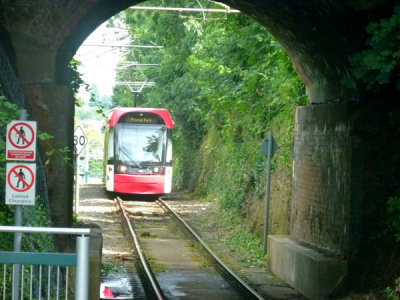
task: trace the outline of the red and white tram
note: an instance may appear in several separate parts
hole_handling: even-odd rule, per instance
[[[172,182],[172,130],[174,123],[168,110],[163,109],[141,108],[115,108],[110,118],[106,128],[104,151],[104,180],[107,191],[120,193],[139,194],[167,194],[171,192]]]

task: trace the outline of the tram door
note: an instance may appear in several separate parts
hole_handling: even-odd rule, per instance
[[[112,192],[114,191],[114,129],[110,128],[106,135],[105,140],[105,152],[104,165],[105,163],[104,179],[106,187],[106,190]]]

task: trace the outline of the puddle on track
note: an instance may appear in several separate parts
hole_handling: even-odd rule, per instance
[[[140,280],[137,274],[129,273],[114,272],[110,272],[102,277],[100,289],[100,299],[146,299]]]
[[[167,271],[157,274],[157,279],[165,295],[169,299],[227,299],[231,300],[240,299],[244,299],[240,295],[236,293],[228,283],[217,274],[209,272],[210,271],[197,269],[195,270],[179,270]],[[184,291],[190,291],[190,294],[189,294]]]

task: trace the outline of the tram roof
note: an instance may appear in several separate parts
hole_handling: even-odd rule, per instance
[[[119,108],[114,108],[114,109],[109,121],[109,126],[114,126],[117,124],[121,117],[127,113],[134,112],[147,112],[156,114],[160,116],[164,121],[167,128],[173,128],[175,124],[168,110],[164,109],[150,108],[142,108],[122,107],[117,107]]]

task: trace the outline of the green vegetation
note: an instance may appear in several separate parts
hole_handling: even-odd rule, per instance
[[[105,113],[102,107],[82,107],[76,108],[76,121],[75,123],[80,125],[83,129],[88,139],[88,144],[84,150],[82,154],[83,156],[87,155],[88,163],[88,167],[87,171],[89,176],[98,178],[102,176],[103,172],[103,143],[104,137],[102,131],[102,127],[106,124],[106,120]]]
[[[366,188],[363,205],[364,231],[369,233],[363,248],[375,254],[371,258],[377,266],[374,271],[368,271],[375,276],[375,282],[384,282],[394,281],[394,288],[388,287],[385,291],[385,299],[400,299],[400,278],[394,280],[399,274],[399,263],[398,265],[400,234],[400,192],[398,182],[398,167],[400,159],[398,148],[399,142],[400,111],[398,105],[398,95],[395,91],[400,89],[399,73],[400,69],[400,51],[399,44],[400,34],[399,30],[400,22],[400,3],[396,1],[356,0],[348,0],[349,5],[354,9],[362,12],[368,22],[365,31],[368,38],[363,50],[353,55],[350,62],[353,68],[351,76],[344,78],[342,82],[349,86],[358,88],[370,97],[366,100],[379,99],[379,105],[385,108],[390,112],[378,122],[374,124],[370,121],[379,113],[372,111],[365,115],[366,121],[362,129],[368,132],[368,138],[374,141],[374,146],[365,145],[374,158],[368,158],[368,166],[376,171],[375,178],[370,182],[385,182],[385,188],[372,186]],[[383,144],[392,146],[382,153],[375,152],[373,147],[378,147]],[[369,260],[367,264],[374,265]],[[377,15],[385,17],[376,18]]]
[[[357,82],[362,82],[370,90],[380,95],[382,99],[386,97],[389,100],[398,101],[396,94],[392,93],[393,88],[399,90],[400,86],[399,72],[400,70],[400,49],[399,45],[400,33],[398,29],[400,25],[400,3],[396,2],[369,0],[352,0],[348,3],[357,10],[366,11],[371,18],[374,14],[370,14],[375,10],[385,9],[387,16],[381,19],[372,19],[366,28],[366,32],[369,37],[367,43],[366,49],[355,54],[352,58],[353,73],[351,79],[347,78],[345,81],[355,86]],[[400,205],[399,190],[393,190],[387,204],[389,216],[388,224],[389,222],[390,231],[394,233],[395,238],[400,242]],[[390,170],[393,165],[397,166],[399,161],[398,151],[391,157],[386,156],[378,159],[382,170]],[[397,132],[400,125],[400,110],[397,106],[389,113],[389,124],[393,128],[393,132]],[[393,138],[393,133],[386,131],[383,135],[380,127],[376,135],[379,139],[382,136],[380,143],[386,143]],[[393,172],[393,178],[399,172],[395,168]],[[397,149],[394,144],[392,149]],[[397,141],[391,141],[392,144]],[[398,182],[396,177],[394,181]]]
[[[0,177],[0,186],[4,187],[5,185],[6,164],[5,149],[6,146],[5,141],[6,141],[5,137],[7,124],[18,118],[18,107],[14,104],[6,100],[6,98],[0,95],[0,126],[1,134],[4,138],[0,138],[0,173],[5,175]],[[25,218],[27,223],[23,225],[32,226],[45,226],[49,225],[49,220],[47,210],[41,203],[40,199],[37,199],[35,207],[26,207],[25,210],[29,218]],[[48,236],[36,235],[24,235],[23,238],[22,248],[25,250],[52,249],[52,240]],[[4,197],[4,193],[1,201],[0,202],[0,225],[14,225],[14,205],[5,205]],[[3,234],[0,238],[0,250],[8,250],[12,249],[13,241],[13,234]]]
[[[78,72],[78,68],[81,64],[81,62],[75,59],[71,59],[71,60],[68,66],[68,70],[70,74],[70,78],[71,78],[70,84],[74,97],[75,105],[79,107],[83,105],[82,100],[77,97],[78,92],[80,87],[84,86],[86,90],[90,90],[87,84],[83,81],[82,76],[83,75]]]
[[[240,217],[230,210],[218,210],[215,215],[208,212],[203,215],[197,222],[197,226],[204,226],[206,222],[208,227],[212,228],[215,233],[219,235],[218,240],[228,247],[229,250],[248,267],[261,267],[265,266],[265,256],[262,243],[260,239],[255,234],[249,233]]]
[[[388,202],[388,210],[390,218],[389,219],[389,226],[392,231],[393,231],[397,241],[400,242],[400,197],[391,197]]]
[[[388,17],[378,20],[374,20],[367,26],[366,31],[369,36],[368,43],[366,49],[354,55],[352,59],[353,71],[353,76],[350,81],[348,77],[346,82],[353,86],[359,81],[366,85],[368,89],[378,92],[383,92],[390,86],[400,89],[400,81],[398,76],[400,63],[399,47],[400,31],[398,30],[400,25],[400,3],[395,1],[390,3],[387,1],[363,0],[355,0],[349,1],[354,8],[358,10],[370,12],[384,9],[388,11]]]
[[[56,155],[60,157],[64,162],[65,163],[71,167],[72,166],[71,162],[71,158],[67,155],[72,151],[67,147],[59,148],[58,149],[54,147],[51,141],[51,140],[55,137],[45,132],[43,132],[39,130],[37,135],[38,139],[42,141],[46,146],[47,150],[45,154],[46,159],[45,164],[49,164],[52,158]]]
[[[399,278],[395,281],[395,285],[394,288],[389,287],[385,289],[385,295],[386,299],[391,300],[400,300],[400,278]]]
[[[148,12],[126,11],[122,15],[129,27],[132,36],[137,44],[154,44],[164,47],[160,49],[133,50],[125,60],[160,65],[155,68],[151,67],[120,72],[117,77],[130,81],[141,79],[156,82],[155,87],[145,89],[139,94],[132,94],[127,87],[119,86],[114,89],[113,104],[122,106],[163,107],[170,110],[177,124],[174,136],[175,156],[175,189],[194,191],[219,202],[224,209],[230,209],[240,216],[246,214],[246,206],[252,201],[261,201],[264,192],[265,160],[260,151],[260,146],[268,131],[272,130],[280,147],[274,162],[274,169],[291,169],[291,154],[295,107],[307,103],[302,84],[289,59],[282,48],[263,27],[246,16],[239,14],[180,15],[169,12]],[[161,6],[194,6],[192,1],[149,1],[147,5]],[[201,1],[203,8],[217,5],[207,1]]]
[[[18,115],[18,109],[16,105],[12,103],[7,101],[6,98],[0,95],[0,128],[1,136],[5,138],[0,138],[0,174],[4,174],[0,178],[0,186],[5,188],[6,182],[5,183],[6,177],[6,150],[5,152],[6,145],[6,141],[5,137],[7,124],[16,119]],[[8,205],[5,204],[5,201],[0,201],[0,225],[10,225],[14,224],[14,206]],[[2,235],[0,239],[0,249],[11,249],[13,242],[12,235]],[[1,198],[4,199],[4,196]]]
[[[265,188],[265,157],[261,154],[260,147],[268,132],[272,131],[280,149],[275,155],[273,163],[274,173],[285,178],[280,182],[288,182],[287,186],[282,186],[276,199],[286,204],[278,208],[288,211],[289,199],[282,199],[282,195],[290,198],[292,149],[295,109],[299,105],[307,104],[304,87],[283,48],[264,28],[249,17],[239,14],[199,14],[183,15],[171,12],[144,12],[128,10],[119,16],[128,25],[130,33],[136,44],[162,46],[162,49],[134,49],[124,57],[126,61],[136,61],[142,64],[158,64],[158,67],[147,67],[118,71],[118,81],[155,81],[155,87],[146,88],[140,93],[132,93],[127,86],[116,86],[112,99],[114,106],[156,107],[169,109],[176,123],[174,131],[174,189],[194,192],[197,196],[216,202],[220,210],[213,220],[210,215],[200,221],[216,229],[222,227],[220,240],[249,266],[262,266],[266,264],[260,237],[262,232],[263,216],[262,211]],[[193,1],[167,1],[153,0],[145,4],[151,6],[193,7]],[[287,213],[277,213],[271,222],[284,224],[274,231],[279,234],[288,234]],[[210,1],[200,1],[203,7],[216,6]]]
[[[5,149],[6,146],[5,141],[6,141],[5,137],[7,124],[18,118],[18,107],[14,104],[6,100],[6,98],[0,95],[0,129],[2,138],[0,140],[0,173],[5,175],[0,177],[0,186],[4,187],[5,185],[6,164]],[[37,195],[36,204],[33,208],[29,206],[24,208],[27,216],[24,221],[26,226],[48,226],[50,223],[47,210],[40,199]],[[39,249],[44,250],[53,249],[52,239],[48,236],[38,235],[24,235],[23,238],[22,248],[25,250],[35,251]],[[0,225],[14,225],[14,205],[5,205],[4,197],[4,193],[1,201],[0,202]],[[12,234],[0,236],[0,250],[12,250],[13,238]]]

